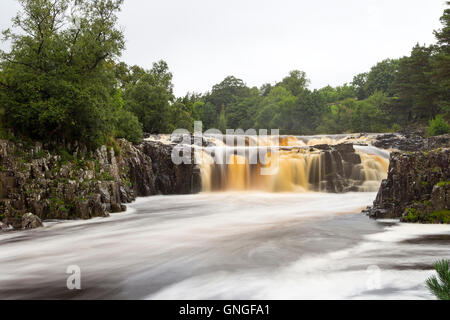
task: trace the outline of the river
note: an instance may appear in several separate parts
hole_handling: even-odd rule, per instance
[[[56,221],[46,222],[44,228],[23,232],[0,233],[0,299],[290,299],[433,299],[425,285],[425,280],[432,274],[431,265],[437,258],[450,258],[450,225],[408,225],[392,221],[374,221],[361,214],[360,210],[371,203],[377,194],[370,192],[331,194],[315,192],[295,193],[222,192],[180,196],[158,196],[140,199],[130,206],[128,212],[113,215],[109,218],[69,222]],[[69,266],[79,266],[82,290],[68,290],[66,283],[69,276],[66,272]]]

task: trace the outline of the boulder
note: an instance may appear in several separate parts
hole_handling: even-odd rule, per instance
[[[10,227],[6,224],[2,222],[0,222],[0,231],[6,231],[10,229]]]
[[[26,230],[27,229],[34,229],[38,228],[43,227],[43,224],[40,218],[35,215],[31,213],[27,213],[22,216],[22,229]]]

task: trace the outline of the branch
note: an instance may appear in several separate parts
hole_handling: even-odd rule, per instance
[[[81,28],[79,28],[76,33],[72,42],[72,47],[70,51],[70,56],[68,62],[69,65],[72,65],[73,55],[73,47],[75,44],[79,35],[81,32]]]
[[[89,71],[91,71],[96,68],[99,63],[103,60],[105,60],[108,56],[109,54],[108,53],[102,56],[98,57],[97,58],[93,66],[89,68]]]

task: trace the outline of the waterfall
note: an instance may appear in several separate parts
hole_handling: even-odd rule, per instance
[[[355,140],[355,136],[345,135],[336,136],[285,136],[277,138],[268,137],[261,139],[255,136],[238,137],[245,140],[245,146],[236,146],[221,136],[213,136],[209,138],[211,145],[200,149],[199,155],[202,159],[200,165],[203,192],[232,191],[294,192],[335,192],[358,191],[364,192],[377,191],[382,180],[387,178],[387,174],[389,163],[389,152],[367,145],[357,145],[344,148],[338,147],[343,143],[356,142],[363,143],[367,142],[365,136]],[[273,175],[261,175],[261,169],[269,167],[275,163],[277,168]],[[272,154],[268,148],[276,143],[278,147],[276,156]],[[263,149],[267,151],[255,163],[255,155]]]

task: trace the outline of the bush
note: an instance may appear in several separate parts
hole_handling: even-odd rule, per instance
[[[450,266],[449,268],[450,260],[442,260],[437,262],[433,266],[437,272],[438,278],[434,276],[430,278],[426,281],[427,286],[432,294],[436,296],[439,300],[450,300]]]
[[[429,122],[429,126],[427,129],[428,134],[431,136],[436,136],[446,134],[450,132],[450,127],[448,123],[444,118],[442,115],[438,115],[435,119],[433,119]]]
[[[429,213],[421,212],[416,209],[412,208],[406,208],[406,214],[403,216],[402,221],[408,223],[412,223],[435,224],[450,224],[450,210],[446,209],[436,211]]]
[[[134,114],[125,110],[121,109],[117,112],[116,123],[116,127],[115,138],[124,138],[131,142],[135,143],[139,143],[142,139],[143,135],[142,125]]]

